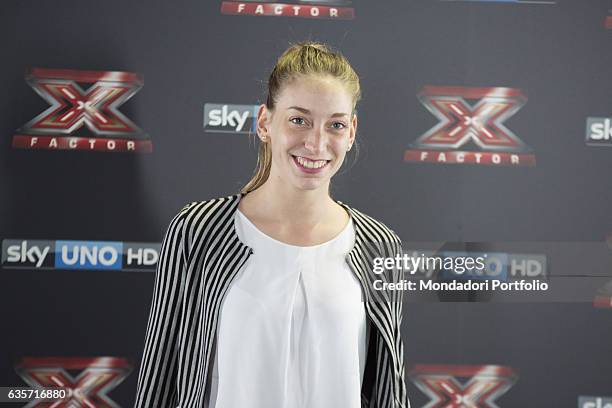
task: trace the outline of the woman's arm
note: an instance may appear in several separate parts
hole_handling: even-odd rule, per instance
[[[155,277],[153,298],[147,326],[144,351],[139,373],[135,403],[134,408],[175,408],[177,400],[178,338],[181,305],[180,302],[182,297],[185,265],[184,236],[183,238],[184,213],[189,204],[171,220],[162,244]]]

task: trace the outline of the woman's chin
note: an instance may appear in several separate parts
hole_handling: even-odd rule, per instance
[[[303,180],[297,180],[296,182],[292,183],[298,190],[311,191],[320,189],[325,187],[327,183],[325,181],[327,180],[309,179],[311,180],[305,179],[301,179]]]

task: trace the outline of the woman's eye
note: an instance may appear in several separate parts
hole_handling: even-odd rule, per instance
[[[305,122],[303,118],[299,117],[294,117],[296,118],[291,118],[290,120],[292,123],[300,125],[305,124]]]
[[[341,129],[346,128],[346,125],[344,123],[340,122],[334,122],[332,125],[333,128],[334,126],[334,129]],[[340,126],[337,126],[338,125]]]

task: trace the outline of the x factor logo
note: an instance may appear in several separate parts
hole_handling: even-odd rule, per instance
[[[145,133],[120,111],[119,107],[134,95],[144,85],[141,76],[126,72],[60,70],[34,68],[26,72],[26,80],[30,85],[43,99],[49,103],[50,107],[21,127],[13,138],[13,147],[31,149],[53,149],[115,151],[152,152],[152,146],[149,136]],[[79,84],[90,85],[85,91]]]
[[[62,388],[67,390],[66,398],[59,400],[32,400],[24,408],[93,408],[118,408],[119,406],[106,395],[126,378],[133,369],[126,359],[113,357],[81,358],[68,357],[66,358],[51,357],[47,358],[23,358],[16,368],[17,373],[31,386],[35,388]],[[69,375],[68,370],[80,372],[75,376]]]
[[[269,16],[277,16],[296,17],[316,19],[354,19],[354,8],[348,7],[353,0],[298,0],[278,2],[275,0],[251,0],[237,1],[233,1],[223,1],[221,7],[221,14],[238,15]]]
[[[418,96],[421,103],[440,121],[410,145],[404,154],[405,161],[416,162],[429,162],[451,164],[460,163],[498,165],[535,165],[535,156],[529,147],[503,124],[526,104],[527,98],[519,89],[507,88],[485,88],[425,86]],[[467,100],[476,100],[471,105]]]
[[[430,402],[423,408],[497,408],[495,400],[508,391],[516,381],[517,377],[511,367],[491,365],[475,366],[449,365],[416,365],[410,374],[411,379],[419,389],[431,398]]]

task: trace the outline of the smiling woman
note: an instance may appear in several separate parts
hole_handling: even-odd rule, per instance
[[[257,121],[257,132],[263,143],[260,148],[260,163],[267,165],[256,170],[263,174],[256,174],[252,182],[242,191],[246,193],[262,187],[263,191],[276,187],[313,191],[323,188],[323,192],[328,191],[331,177],[337,172],[354,142],[357,125],[357,116],[353,114],[354,103],[344,84],[329,75],[313,74],[297,76],[285,84],[275,99],[274,109],[262,104],[259,110]],[[267,183],[263,181],[267,173]],[[277,181],[283,184],[274,186]]]
[[[394,257],[401,253],[401,241],[395,233],[379,221],[329,196],[330,179],[336,174],[356,139],[357,117],[354,109],[360,97],[359,78],[345,57],[320,43],[306,42],[290,46],[278,60],[270,76],[267,101],[259,107],[256,132],[261,141],[255,175],[238,195],[190,203],[172,220],[162,244],[137,391],[135,407],[284,408],[410,408],[404,379],[401,292],[381,294],[372,284],[386,277],[372,273],[372,256]]]
[[[354,143],[357,126],[356,105],[361,97],[359,78],[346,59],[338,53],[333,53],[326,45],[309,42],[292,46],[281,55],[269,78],[267,101],[258,108],[257,131],[262,143],[259,148],[257,169],[253,178],[243,189],[244,194],[257,189],[269,178],[273,159],[272,155],[273,145],[277,145],[285,139],[272,138],[272,133],[287,134],[286,143],[299,143],[301,138],[306,138],[311,151],[304,153],[304,148],[296,147],[290,152],[298,169],[320,167],[322,163],[313,163],[314,158],[324,162],[326,172],[325,177],[320,177],[328,186],[330,177],[337,171],[345,156]],[[320,144],[325,144],[327,133],[331,133],[331,137],[333,152],[323,152],[329,155],[334,152],[336,157],[309,157],[323,148]],[[279,171],[284,168],[277,166]]]

